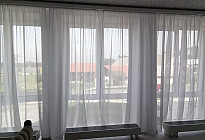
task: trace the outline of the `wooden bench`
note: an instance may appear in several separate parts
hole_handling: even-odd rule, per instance
[[[163,127],[165,131],[165,134],[169,136],[173,136],[178,137],[178,132],[196,131],[201,130],[205,130],[205,120],[194,120],[192,121],[181,121],[167,122],[163,122]]]
[[[18,132],[1,132],[0,135],[0,140],[12,140],[14,136],[16,136],[17,133],[20,133]],[[33,140],[38,140],[40,137],[40,131],[38,130],[34,131],[33,132]]]
[[[65,140],[74,140],[81,139],[98,138],[107,137],[124,136],[131,136],[131,138],[132,140],[134,135],[136,139],[139,137],[137,136],[141,134],[141,128],[136,124],[124,124],[120,125],[115,125],[97,126],[85,127],[71,128],[67,128],[66,131],[65,136]]]

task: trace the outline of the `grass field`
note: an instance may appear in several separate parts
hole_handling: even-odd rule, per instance
[[[17,78],[16,79],[17,84],[17,88],[19,92],[26,92],[28,93],[37,92],[37,84],[38,82],[39,89],[42,90],[42,75],[39,75],[39,79],[37,83],[37,75],[26,75],[18,74]],[[0,86],[1,85],[0,89],[1,93],[4,93],[4,78],[2,74],[1,77],[1,82]]]

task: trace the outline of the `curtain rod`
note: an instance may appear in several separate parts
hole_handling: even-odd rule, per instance
[[[150,13],[169,14],[188,15],[205,15],[205,11],[203,10],[199,10],[181,9],[165,8],[147,7],[126,6],[116,5],[91,4],[81,3],[77,3],[61,1],[49,1],[41,0],[37,1],[31,0],[32,1],[12,0],[1,0],[0,3],[1,4],[6,5],[10,5],[29,6],[37,7],[54,8],[60,8],[71,9],[90,10],[104,11],[123,12],[128,12],[137,13],[135,12],[142,13]]]

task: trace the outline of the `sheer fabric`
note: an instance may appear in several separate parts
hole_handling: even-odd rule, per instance
[[[68,19],[67,11],[61,10],[54,10],[50,9],[47,13],[48,23],[45,28],[45,47],[43,50],[43,106],[41,106],[43,111],[43,115],[41,119],[42,127],[41,125],[42,134],[43,138],[50,138],[54,140],[62,139],[66,126],[66,116],[68,109],[67,104],[68,106],[68,96],[69,90],[68,92],[69,86],[69,47],[69,29],[67,25]]]
[[[70,90],[68,116],[68,127],[80,126],[101,125],[123,123],[124,119],[125,108],[127,87],[128,65],[128,28],[125,22],[121,22],[126,18],[126,14],[119,14],[107,12],[103,13],[102,12],[84,11],[70,11],[71,19],[73,19],[70,24],[74,26],[70,30]],[[110,22],[112,17],[115,17],[112,22]]]
[[[204,70],[205,66],[204,59],[205,48],[204,40],[205,26],[204,28],[205,19],[203,16],[152,14],[99,11],[58,9],[56,8],[44,8],[17,6],[5,6],[0,6],[0,58],[1,62],[0,89],[0,121],[1,131],[19,130],[24,120],[29,119],[34,123],[34,127],[39,128],[39,122],[43,138],[62,139],[66,127],[70,127],[127,123],[131,123],[135,122],[141,126],[143,132],[156,132],[156,120],[161,125],[163,121],[201,119],[205,118]]]
[[[156,69],[156,49],[157,51],[156,44],[156,19],[155,15],[151,14],[137,14],[131,19],[132,23],[129,29],[129,65],[128,88],[127,100],[126,117],[126,122],[135,122],[140,125],[143,132],[156,133],[157,128],[156,127]]]
[[[205,118],[204,105],[204,52],[204,23],[205,19],[203,16],[169,15],[158,15],[157,18],[157,56],[157,66],[158,70],[157,77],[158,77],[157,81],[159,86],[161,85],[157,92],[158,98],[158,116],[161,118],[160,125],[162,121],[184,120],[203,119]]]
[[[103,125],[135,122],[141,125],[144,132],[156,132],[156,123],[154,123],[156,119],[156,110],[150,110],[152,106],[156,106],[155,90],[155,72],[154,65],[156,61],[153,53],[155,41],[154,31],[155,19],[153,15],[124,13],[106,12],[100,11],[55,9],[51,8],[48,13],[49,17],[49,28],[46,36],[50,43],[43,52],[44,60],[43,79],[45,82],[43,88],[43,109],[42,132],[44,138],[51,137],[51,139],[61,139],[66,127],[72,127],[98,125]],[[142,86],[142,84],[136,85],[143,79],[145,79],[143,83],[147,85]],[[138,61],[139,50],[143,53]],[[145,39],[149,34],[153,34],[149,39]],[[145,55],[151,55],[147,60]],[[148,80],[150,75],[154,80]],[[127,72],[130,67],[131,75]],[[135,72],[138,67],[141,71]],[[128,66],[131,59],[132,65]],[[127,86],[130,81],[132,86]],[[135,79],[132,79],[133,72],[134,74]],[[142,99],[142,102],[138,102],[138,99]],[[137,110],[134,106],[140,106]],[[153,122],[149,126],[147,122]],[[144,62],[149,60],[149,64]],[[148,91],[148,86],[152,88]],[[147,109],[142,109],[144,105]],[[152,61],[154,62],[150,67]],[[143,75],[141,78],[139,75]],[[145,113],[143,115],[141,111]]]
[[[39,122],[38,95],[41,93],[42,85],[41,77],[42,73],[42,65],[41,42],[41,21],[43,10],[40,8],[23,7],[13,6],[0,6],[0,72],[0,124],[0,131],[18,131],[21,127],[23,123],[26,119],[30,119],[33,123],[34,129],[39,128]]]

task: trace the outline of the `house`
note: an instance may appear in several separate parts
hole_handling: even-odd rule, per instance
[[[91,82],[95,82],[95,86],[96,84],[96,63],[71,63],[70,66],[70,81],[78,81]],[[105,66],[105,80],[108,80],[109,81],[108,75],[108,71]]]
[[[127,84],[128,84],[128,57],[126,56],[122,57],[118,57],[114,63],[110,65],[105,65],[105,68],[108,70],[109,74],[108,76],[111,77],[112,85],[117,85],[120,83],[118,82],[123,82]]]
[[[71,63],[70,66],[70,80],[73,81],[80,81],[84,80],[86,82],[94,82],[94,80],[96,72],[96,64],[94,63]]]

